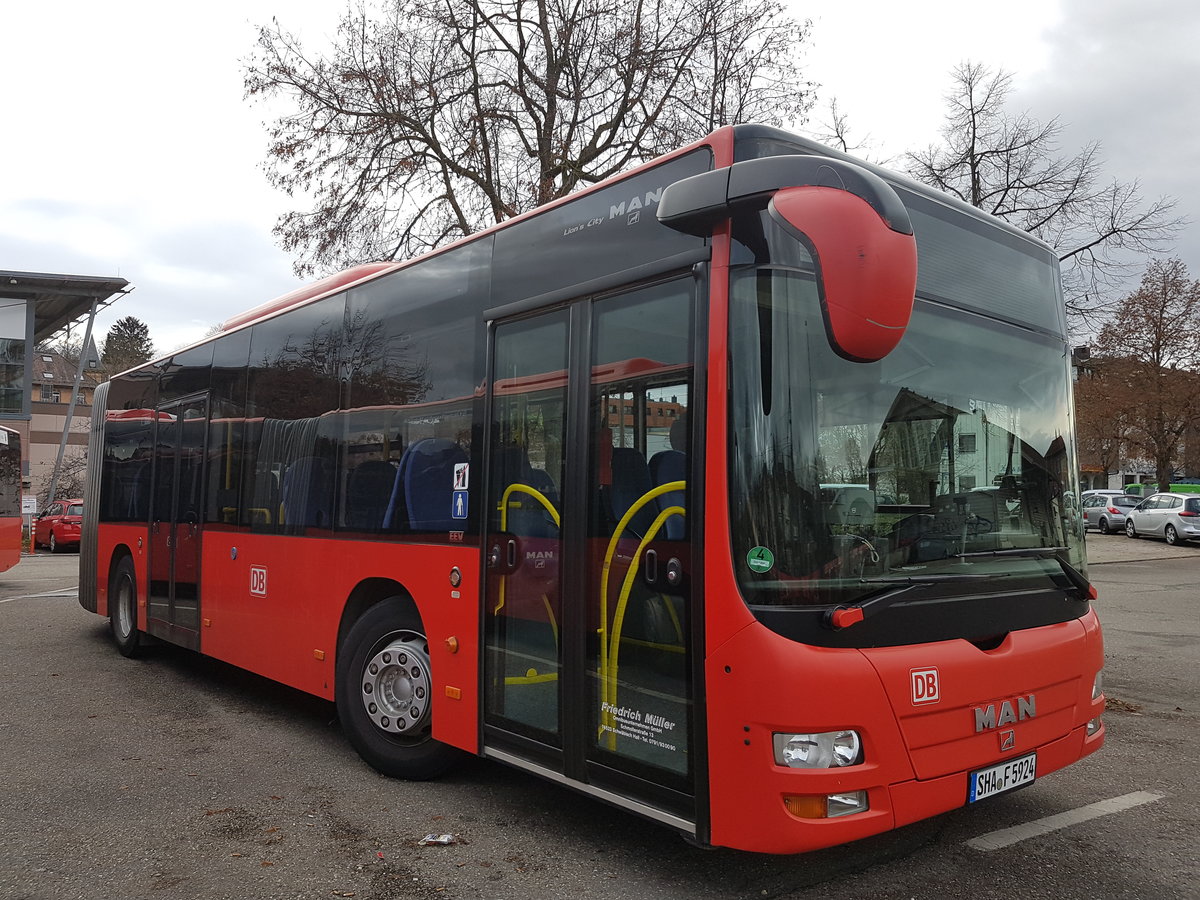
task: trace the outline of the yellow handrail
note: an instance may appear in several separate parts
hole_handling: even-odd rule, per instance
[[[613,631],[611,637],[608,628],[607,603],[608,581],[613,557],[620,539],[632,518],[648,503],[665,494],[686,490],[686,481],[680,480],[659,486],[646,493],[632,504],[620,520],[609,543],[603,564],[601,580],[599,634],[601,655],[599,672],[602,688],[602,707],[606,701],[615,706],[616,692],[615,685],[615,643],[620,639],[620,626],[615,617]],[[615,613],[622,616],[637,568],[637,563],[644,549],[661,528],[666,519],[673,515],[686,516],[685,508],[674,506],[662,511],[654,521],[647,537],[642,540],[628,569]],[[602,712],[601,734],[613,716],[609,713]],[[610,730],[610,747],[615,744],[615,732]],[[613,667],[610,674],[610,654],[614,658]],[[609,646],[610,639],[614,644],[612,652]],[[676,630],[681,630],[676,618]]]
[[[518,483],[514,483],[507,488],[502,496],[500,503],[501,520],[500,525],[501,531],[507,531],[507,515],[510,498],[513,493],[524,493],[529,495],[540,502],[550,514],[553,519],[555,526],[561,529],[561,520],[558,512],[550,500],[541,492],[530,486]],[[505,604],[506,594],[506,575],[500,582],[498,593],[498,602],[492,614],[498,614]],[[551,623],[557,633],[557,627],[551,612]],[[547,609],[551,608],[547,601]]]
[[[673,515],[685,516],[686,512],[683,507],[673,506],[665,509],[657,516],[647,534],[641,541],[629,565],[614,612],[614,621],[610,639],[611,643],[606,662],[601,674],[603,688],[602,701],[607,701],[611,708],[617,707],[617,676],[620,639],[624,615],[636,576],[640,559],[645,549],[656,536],[667,518]],[[615,729],[608,731],[609,750],[615,748]],[[606,724],[611,724],[608,720],[613,718],[611,713],[605,712]]]

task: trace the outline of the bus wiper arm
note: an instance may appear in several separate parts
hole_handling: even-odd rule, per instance
[[[858,584],[881,584],[889,587],[849,606],[840,606],[826,612],[824,619],[826,625],[836,631],[851,626],[885,610],[904,597],[907,592],[917,585],[933,583],[951,583],[971,581],[989,578],[989,574],[956,573],[952,574],[926,574],[896,577],[887,577],[860,579]]]
[[[1057,561],[1068,580],[1080,593],[1083,598],[1094,600],[1097,596],[1095,589],[1082,573],[1059,554],[1069,551],[1067,547],[1039,547],[1037,548],[1018,548],[1003,550],[973,552],[957,554],[954,558],[1007,557],[1052,558]]]

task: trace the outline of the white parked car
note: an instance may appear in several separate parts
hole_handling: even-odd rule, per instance
[[[1127,537],[1134,538],[1145,536],[1160,537],[1173,545],[1187,540],[1200,539],[1200,494],[1158,493],[1147,498],[1127,512],[1125,526]]]

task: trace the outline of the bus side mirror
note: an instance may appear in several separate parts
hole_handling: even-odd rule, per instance
[[[840,356],[858,362],[876,362],[892,351],[902,338],[910,318],[916,289],[917,253],[914,234],[893,230],[867,201],[850,192],[830,187],[810,185],[780,189],[768,204],[768,214],[781,227],[806,246],[814,260],[819,296],[827,334],[832,349]]]
[[[881,177],[851,162],[823,156],[786,154],[740,162],[673,182],[663,190],[657,211],[658,220],[674,230],[707,237],[719,221],[742,211],[767,209],[772,218],[810,251],[816,266],[819,294],[830,345],[835,352],[851,361],[874,362],[886,356],[901,340],[910,317],[916,289],[917,249],[910,218],[900,196]]]

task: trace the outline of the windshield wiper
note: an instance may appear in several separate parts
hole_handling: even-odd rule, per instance
[[[1036,548],[1022,548],[988,551],[981,551],[956,554],[953,558],[966,559],[970,558],[999,557],[1050,558],[1058,562],[1064,574],[1072,586],[1076,588],[1084,599],[1095,600],[1097,596],[1096,590],[1082,573],[1058,554],[1069,551],[1067,547],[1040,547]]]
[[[990,578],[991,574],[979,573],[954,573],[950,574],[924,574],[907,576],[861,579],[856,583],[889,585],[889,587],[849,606],[840,606],[825,612],[824,623],[836,631],[856,624],[889,608],[915,586],[923,584],[964,582]]]

